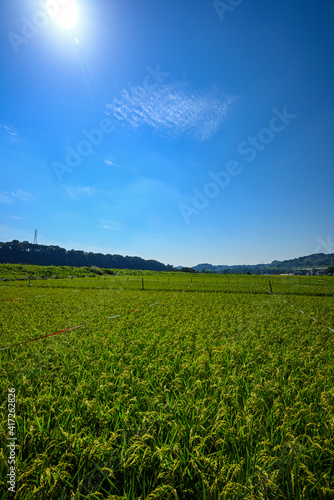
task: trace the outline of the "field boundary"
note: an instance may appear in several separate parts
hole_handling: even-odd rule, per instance
[[[271,292],[260,285],[259,285],[256,283],[253,284],[257,286],[264,290],[271,295],[272,295],[280,299],[284,302],[297,310],[311,319],[316,322],[325,327],[331,331],[334,332],[334,329],[331,328],[313,317],[308,315],[308,314],[301,310],[296,306],[292,304],[291,304],[277,294]]]

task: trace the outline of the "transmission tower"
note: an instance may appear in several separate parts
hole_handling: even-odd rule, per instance
[[[35,233],[33,243],[34,244],[38,245],[37,244],[37,229],[35,229]]]

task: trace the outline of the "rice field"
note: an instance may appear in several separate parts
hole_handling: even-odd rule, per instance
[[[0,287],[0,419],[0,499],[79,499],[148,500],[229,499],[259,500],[266,499],[332,499],[334,493],[334,277],[251,276],[163,273],[144,276],[115,276],[44,280],[1,282]],[[13,490],[9,490],[9,479],[14,480]]]

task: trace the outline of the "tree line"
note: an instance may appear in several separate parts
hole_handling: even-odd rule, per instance
[[[107,254],[88,252],[77,250],[67,250],[58,246],[50,245],[40,245],[27,242],[21,242],[17,240],[9,242],[0,242],[0,263],[24,264],[66,266],[81,267],[89,267],[94,266],[103,268],[149,270],[154,271],[168,271],[173,269],[173,266],[164,264],[155,260],[147,260],[134,256],[123,256],[116,254]]]

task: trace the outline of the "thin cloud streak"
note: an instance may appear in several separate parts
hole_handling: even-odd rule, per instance
[[[106,219],[100,219],[98,222],[100,223],[94,227],[96,227],[102,229],[113,230],[122,231],[125,229],[124,225],[120,222],[115,221]]]
[[[9,126],[11,125],[0,124],[0,128],[3,128],[7,133],[11,135],[16,136],[18,135],[17,131],[13,128],[15,127]]]
[[[120,99],[114,99],[112,104],[107,105],[109,113],[122,122],[136,128],[147,125],[159,131],[167,132],[171,136],[187,134],[201,140],[207,140],[217,131],[223,122],[234,98],[217,96],[214,92],[207,93],[200,91],[193,91],[184,84],[175,83],[158,86],[145,87],[141,86],[123,90]]]
[[[4,192],[0,192],[0,201],[1,203],[10,204],[12,203],[12,199],[8,195],[8,193]]]
[[[76,187],[68,186],[64,186],[65,188],[66,193],[68,197],[74,200],[78,200],[80,198],[84,196],[92,197],[96,195],[97,193],[97,189],[93,187],[89,186],[74,186]]]
[[[27,201],[27,202],[36,200],[37,198],[31,194],[24,191],[19,188],[17,188],[15,192],[11,192],[11,195],[15,198],[20,201]]]
[[[30,193],[28,193],[24,191],[17,187],[16,191],[8,192],[0,192],[0,202],[7,204],[11,204],[12,202],[16,200],[20,201],[27,202],[35,201],[37,198]]]
[[[106,225],[96,225],[97,228],[105,229],[110,230],[114,230],[121,231],[125,229],[123,228],[122,228]]]

